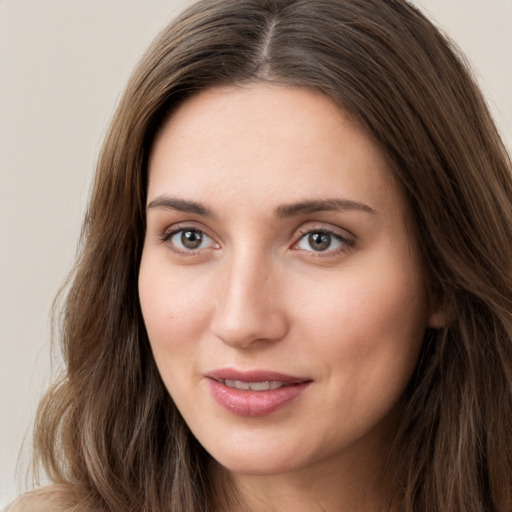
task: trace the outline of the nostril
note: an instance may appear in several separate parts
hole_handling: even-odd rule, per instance
[[[287,328],[287,322],[284,314],[278,311],[270,311],[269,304],[260,304],[258,309],[238,308],[229,309],[225,308],[216,315],[213,320],[211,325],[211,329],[214,335],[220,339],[226,344],[242,348],[250,345],[258,341],[276,341],[282,338],[286,332]]]
[[[254,256],[254,250],[248,250],[241,254],[233,255],[233,259],[226,268],[228,274],[219,291],[217,307],[211,322],[211,330],[213,334],[227,344],[242,348],[253,344],[258,341],[274,341],[282,338],[287,331],[287,322],[282,303],[275,293],[277,285],[271,271],[271,266]]]

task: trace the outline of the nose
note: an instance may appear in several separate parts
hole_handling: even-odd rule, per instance
[[[288,329],[288,324],[284,305],[280,298],[281,294],[280,279],[277,269],[273,269],[271,264],[248,257],[242,257],[226,266],[221,286],[211,327],[213,334],[232,347],[244,348],[258,344],[276,341],[283,338]]]

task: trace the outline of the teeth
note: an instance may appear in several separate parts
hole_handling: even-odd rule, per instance
[[[224,384],[229,387],[241,390],[249,390],[250,388],[250,384],[245,382],[234,380],[226,380],[225,379]]]
[[[278,389],[285,386],[286,384],[282,382],[276,381],[252,382],[246,382],[235,380],[227,380],[222,381],[226,386],[240,390],[264,391]]]

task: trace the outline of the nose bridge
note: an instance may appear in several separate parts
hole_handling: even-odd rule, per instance
[[[272,258],[263,251],[257,252],[247,247],[234,252],[225,264],[221,277],[222,281],[216,307],[216,312],[212,324],[212,330],[214,334],[230,345],[242,347],[247,346],[258,340],[276,340],[283,336],[286,331],[286,322],[283,306],[280,302],[275,290],[279,288],[279,275]]]

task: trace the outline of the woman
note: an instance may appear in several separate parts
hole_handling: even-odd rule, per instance
[[[68,371],[42,401],[36,426],[36,454],[54,485],[23,497],[12,510],[157,511],[361,510],[370,511],[506,511],[511,506],[512,296],[510,261],[512,237],[511,164],[479,92],[460,59],[430,22],[403,0],[210,0],[197,2],[157,38],[136,71],[119,106],[101,154],[85,226],[83,249],[71,280],[63,314],[62,336]]]

